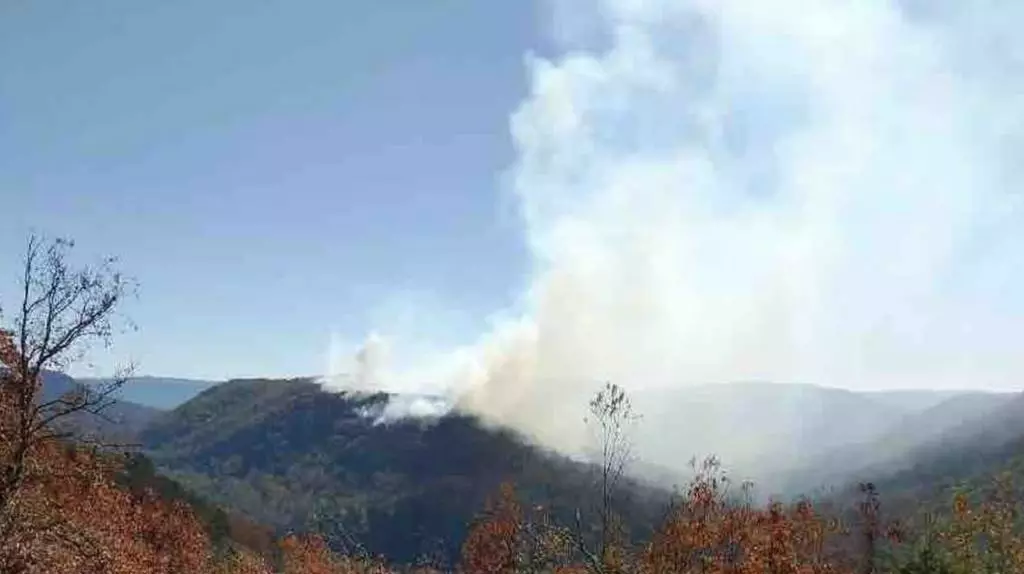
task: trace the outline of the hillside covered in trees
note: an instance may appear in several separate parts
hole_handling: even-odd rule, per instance
[[[468,524],[503,481],[514,480],[525,503],[549,505],[551,514],[570,522],[576,509],[591,517],[596,504],[590,467],[531,445],[511,431],[483,427],[471,416],[453,415],[434,421],[408,420],[376,425],[371,413],[388,398],[385,394],[356,395],[327,392],[308,380],[236,380],[215,387],[159,419],[141,433],[142,442],[156,463],[207,497],[241,511],[281,531],[314,529],[338,541],[358,540],[368,551],[408,562],[433,553],[453,561]],[[634,482],[616,487],[632,501],[624,515],[635,528],[642,530],[662,512],[668,494]]]

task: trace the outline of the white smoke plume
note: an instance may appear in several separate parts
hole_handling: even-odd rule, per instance
[[[545,443],[573,450],[582,438],[579,415],[596,384],[609,379],[630,389],[667,388],[741,380],[796,381],[851,388],[1018,388],[1023,380],[1024,227],[1019,210],[1024,124],[1024,3],[1011,2],[852,0],[579,0],[578,7],[600,39],[552,59],[528,58],[531,92],[510,120],[518,157],[510,173],[534,267],[522,314],[496,322],[492,332],[438,359],[384,376],[391,381],[426,381],[460,408],[531,433]],[[574,2],[560,0],[555,27],[571,25]]]

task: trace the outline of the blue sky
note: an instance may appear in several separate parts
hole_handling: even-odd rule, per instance
[[[140,330],[117,341],[115,357],[136,359],[145,373],[200,377],[305,374],[323,369],[330,330],[358,338],[370,327],[372,310],[393,293],[424,300],[457,301],[461,315],[446,329],[467,336],[488,313],[507,304],[523,282],[526,260],[515,204],[502,193],[501,174],[514,159],[508,116],[528,91],[524,54],[546,48],[542,11],[531,2],[401,1],[387,2],[188,0],[173,3],[100,0],[77,3],[42,0],[0,4],[0,266],[8,283],[15,283],[17,257],[30,230],[73,237],[82,256],[116,255],[141,284],[139,298],[125,308]]]

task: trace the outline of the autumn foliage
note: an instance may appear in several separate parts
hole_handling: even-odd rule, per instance
[[[644,555],[641,570],[648,572],[675,572],[812,574],[838,571],[837,564],[826,555],[826,537],[837,532],[834,524],[817,514],[809,501],[802,501],[790,506],[774,503],[761,507],[752,505],[744,488],[736,498],[731,498],[727,478],[714,472],[717,467],[709,463],[692,483],[657,532]]]
[[[482,517],[470,530],[463,546],[462,563],[465,572],[473,574],[514,574],[520,561],[523,527],[523,519],[521,506],[515,496],[514,487],[508,482],[501,486],[500,494],[496,501],[489,503]]]
[[[510,482],[505,482],[500,487],[496,496],[489,500],[480,516],[472,523],[463,544],[459,571],[469,574],[513,574],[521,572],[554,572],[564,574],[571,574],[584,570],[571,564],[573,539],[570,530],[555,524],[542,507],[526,509],[519,500],[514,485]]]
[[[196,513],[185,503],[163,500],[151,491],[134,492],[117,483],[116,474],[123,464],[119,457],[102,449],[70,441],[53,439],[27,442],[24,468],[15,488],[10,488],[0,518],[0,572],[14,574],[88,573],[103,574],[269,574],[277,571],[268,559],[244,547],[223,549],[217,553]],[[273,561],[282,563],[286,573],[319,574],[378,574],[386,571],[380,564],[333,555],[321,538],[290,536],[281,541],[278,555]],[[38,387],[39,381],[19,380],[10,367],[4,370],[0,388],[0,432],[10,433],[21,427],[19,419],[23,414],[11,390],[26,384]],[[19,358],[9,332],[0,332],[0,359],[6,367]],[[9,468],[16,453],[12,449],[13,440],[0,441],[0,463]]]
[[[0,429],[5,439],[0,444],[0,462],[10,474],[16,459],[23,461],[16,481],[8,474],[0,519],[0,571],[7,573],[95,572],[100,573],[167,572],[202,572],[211,560],[210,544],[202,527],[189,508],[164,502],[147,493],[136,495],[121,488],[114,479],[119,460],[96,448],[59,440],[18,441],[9,437],[24,427],[21,419],[27,413],[17,402],[19,386],[38,386],[40,381],[19,379],[15,368],[19,355],[9,332],[0,333],[0,360],[5,368],[0,393]]]
[[[10,327],[0,327],[0,571],[6,574],[59,573],[136,573],[225,572],[200,521],[187,505],[163,500],[150,491],[131,492],[115,480],[124,462],[114,451],[96,443],[87,443],[61,426],[64,421],[83,416],[101,416],[124,379],[108,384],[73,389],[55,398],[42,393],[45,370],[64,368],[80,358],[91,342],[106,342],[113,331],[112,316],[129,283],[111,268],[109,258],[98,267],[72,268],[65,258],[73,243],[59,240],[46,244],[34,237],[29,242],[24,262],[20,303]]]
[[[735,489],[713,460],[706,463],[668,511],[663,522],[647,542],[621,545],[620,560],[610,563],[589,563],[572,530],[556,527],[549,522],[535,523],[526,516],[511,484],[504,484],[474,523],[464,543],[460,571],[469,574],[553,573],[558,574],[609,574],[613,572],[643,574],[695,573],[714,574],[861,574],[890,572],[897,574],[1024,573],[1024,532],[1020,520],[1020,504],[1009,475],[1001,477],[981,493],[956,493],[947,515],[927,517],[927,523],[916,526],[917,537],[911,536],[910,527],[884,520],[873,485],[862,485],[863,499],[845,521],[816,509],[810,500],[755,505],[744,486]],[[556,544],[529,554],[530,532],[543,532]]]

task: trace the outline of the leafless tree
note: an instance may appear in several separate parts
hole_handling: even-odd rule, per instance
[[[116,260],[108,258],[95,265],[74,267],[67,260],[74,243],[66,239],[46,240],[34,235],[29,238],[22,266],[19,289],[20,300],[10,321],[0,313],[0,465],[0,521],[7,515],[31,472],[33,452],[46,442],[69,438],[60,423],[80,414],[102,415],[114,403],[116,394],[131,373],[131,367],[123,369],[112,379],[96,385],[82,385],[57,397],[48,396],[42,391],[45,371],[62,371],[84,358],[88,349],[98,344],[108,346],[119,325],[118,305],[134,291],[134,284],[115,269]]]
[[[620,526],[615,510],[616,502],[615,497],[621,481],[629,465],[634,460],[632,430],[641,417],[634,411],[631,402],[623,388],[613,383],[606,383],[589,403],[589,414],[584,420],[595,433],[599,459],[597,486],[600,495],[597,511],[599,521],[598,546],[596,554],[587,549],[582,530],[580,511],[576,513],[576,536],[579,549],[593,572],[607,573],[615,561],[613,557]]]

